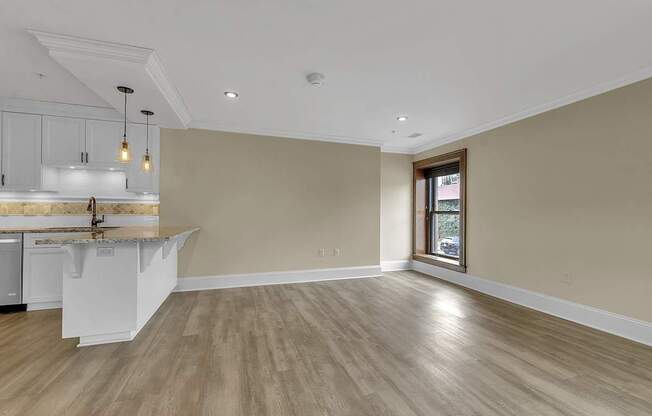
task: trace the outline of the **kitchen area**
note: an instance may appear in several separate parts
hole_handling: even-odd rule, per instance
[[[134,92],[131,88],[119,86],[114,93],[124,100],[124,114],[114,109],[0,97],[0,313],[31,313],[38,310],[62,309],[62,338],[79,338],[79,346],[132,340],[174,289],[177,282],[177,253],[191,234],[198,230],[193,227],[159,227],[159,191],[160,143],[156,115],[146,108],[139,111],[143,120],[127,120],[127,100]]]

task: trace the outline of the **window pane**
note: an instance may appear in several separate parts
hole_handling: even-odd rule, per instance
[[[436,177],[436,209],[438,211],[459,211],[460,207],[460,177],[459,173],[449,175]]]
[[[433,247],[435,248],[435,254],[443,255],[456,258],[459,258],[460,250],[460,218],[458,214],[435,214],[435,239]]]

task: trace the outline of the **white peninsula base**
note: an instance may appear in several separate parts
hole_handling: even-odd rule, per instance
[[[164,241],[127,241],[115,242],[110,240],[94,242],[63,244],[65,251],[63,273],[63,338],[79,337],[79,346],[85,346],[133,340],[177,285],[177,253],[194,230],[173,236]]]

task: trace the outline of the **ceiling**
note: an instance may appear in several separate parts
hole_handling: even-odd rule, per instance
[[[15,97],[107,107],[107,102],[58,64],[25,28],[153,49],[189,112],[190,127],[380,145],[389,150],[412,152],[447,142],[625,84],[652,76],[652,24],[652,2],[645,0],[550,0],[546,1],[496,0],[489,2],[462,0],[354,0],[190,0],[91,1],[87,0],[1,0],[0,9],[0,96]],[[327,75],[322,88],[311,87],[304,79],[314,70]],[[229,89],[240,93],[238,100],[227,100],[222,93]],[[408,115],[407,122],[396,122],[397,115]],[[407,138],[411,133],[423,133],[419,138]]]

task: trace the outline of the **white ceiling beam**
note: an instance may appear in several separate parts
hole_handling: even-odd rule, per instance
[[[75,37],[32,30],[28,30],[48,51],[51,57],[69,71],[83,83],[119,112],[123,114],[123,96],[115,89],[119,84],[134,88],[135,93],[129,97],[128,115],[129,120],[140,121],[140,109],[148,109],[155,112],[155,123],[163,127],[178,128],[187,128],[192,118],[181,96],[169,78],[155,51],[147,48]]]

